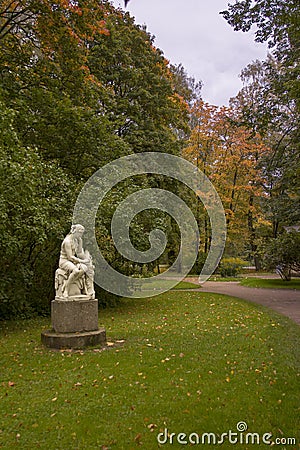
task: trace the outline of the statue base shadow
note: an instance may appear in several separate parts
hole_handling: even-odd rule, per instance
[[[92,346],[104,346],[106,343],[106,332],[104,328],[98,328],[98,300],[84,295],[79,295],[71,297],[57,297],[51,303],[51,314],[52,330],[42,331],[41,340],[46,347],[56,349],[80,349]]]

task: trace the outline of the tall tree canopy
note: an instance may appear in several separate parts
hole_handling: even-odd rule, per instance
[[[3,193],[1,198],[3,225],[7,230],[0,242],[1,255],[5,255],[0,280],[0,314],[7,314],[8,285],[13,281],[8,274],[13,266],[18,279],[14,292],[14,313],[46,308],[53,293],[52,273],[57,263],[60,240],[68,230],[76,197],[86,179],[107,162],[124,155],[148,150],[178,154],[188,130],[188,100],[183,77],[175,78],[174,71],[159,49],[154,46],[153,38],[144,28],[136,25],[129,14],[115,9],[107,0],[0,0],[0,83],[1,111],[5,120],[1,124],[1,132],[7,126],[11,134],[6,134],[0,143]],[[104,245],[108,260],[117,261],[110,237],[107,225],[113,206],[121,201],[128,186],[116,187],[110,206],[101,210],[98,233]],[[158,219],[151,215],[140,219],[133,229],[133,240],[144,246],[147,240],[138,238],[150,228],[149,221],[155,223]],[[49,254],[47,266],[52,275],[44,275],[45,248]],[[146,176],[132,185],[147,187],[149,182]],[[36,299],[43,303],[37,309]],[[14,203],[14,212],[8,211]],[[57,202],[57,212],[52,209]]]
[[[254,133],[245,127],[237,123],[237,113],[234,108],[218,107],[207,104],[200,100],[194,104],[192,110],[192,132],[187,146],[184,150],[184,156],[193,162],[210,178],[218,192],[223,203],[226,215],[228,231],[227,248],[228,253],[232,255],[245,255],[248,251],[248,256],[256,257],[256,244],[257,234],[263,220],[263,216],[261,208],[261,200],[264,195],[263,183],[264,177],[261,162],[268,154],[269,150],[258,133]],[[200,227],[206,252],[210,233],[206,216],[202,213],[200,217]]]
[[[294,99],[297,103],[299,109],[300,85],[299,73],[300,47],[300,5],[298,0],[257,0],[253,1],[249,0],[237,1],[233,4],[228,6],[228,10],[221,13],[228,22],[236,30],[249,31],[252,27],[256,27],[255,33],[256,41],[261,42],[267,41],[270,49],[272,49],[275,57],[282,66],[280,81],[277,87],[287,91],[290,97]]]
[[[259,42],[268,42],[271,53],[265,61],[261,62],[257,61],[250,64],[243,70],[241,76],[244,86],[236,98],[232,100],[231,104],[239,113],[238,120],[241,125],[254,132],[259,132],[270,149],[269,154],[263,159],[262,164],[265,180],[264,184],[265,198],[263,202],[263,209],[266,219],[272,223],[272,235],[274,239],[283,232],[285,225],[300,224],[300,150],[299,143],[300,83],[300,3],[295,0],[257,0],[253,1],[245,0],[229,5],[228,10],[221,13],[235,30],[249,31],[251,27],[255,27],[255,39]]]

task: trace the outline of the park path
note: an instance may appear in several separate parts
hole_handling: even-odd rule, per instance
[[[207,281],[199,288],[199,292],[207,292],[212,293],[225,294],[247,300],[270,308],[290,318],[300,326],[300,290],[284,289],[253,288],[242,286],[237,282],[215,282]],[[186,281],[194,282],[197,283],[197,278],[186,278]]]

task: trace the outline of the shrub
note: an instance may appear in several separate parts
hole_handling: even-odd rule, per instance
[[[235,277],[240,273],[241,273],[243,265],[244,267],[248,263],[239,258],[229,257],[231,258],[223,258],[219,266],[219,270],[222,277]]]
[[[275,239],[272,239],[267,245],[265,249],[265,264],[268,269],[276,269],[277,273],[280,274],[281,278],[287,281],[290,281],[292,271],[300,272],[300,233],[295,231],[283,232],[280,236]]]

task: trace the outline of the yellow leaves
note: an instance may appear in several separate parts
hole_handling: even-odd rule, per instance
[[[192,109],[194,124],[187,146],[183,151],[183,156],[194,164],[207,175],[213,183],[220,196],[227,214],[227,218],[229,237],[236,240],[240,236],[241,230],[248,230],[247,214],[251,213],[256,219],[261,216],[259,198],[263,196],[264,173],[262,168],[258,167],[258,162],[269,150],[263,141],[261,135],[251,133],[247,128],[235,124],[234,109],[209,105],[201,100],[195,103]]]
[[[184,98],[177,93],[176,93],[169,97],[169,100],[173,103],[177,105],[179,105],[182,110],[188,110],[189,107],[188,104]]]

